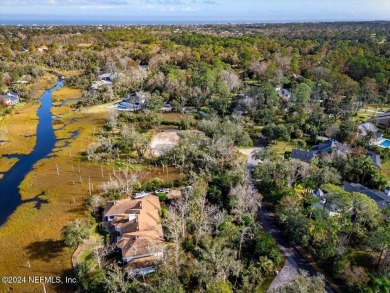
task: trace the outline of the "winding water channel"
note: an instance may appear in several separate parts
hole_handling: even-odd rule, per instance
[[[28,155],[11,155],[7,158],[18,158],[18,162],[7,172],[4,175],[2,179],[0,179],[0,225],[3,225],[16,209],[22,202],[18,188],[25,177],[32,169],[35,164],[40,160],[48,156],[52,151],[57,140],[56,139],[52,124],[52,118],[51,109],[53,105],[52,102],[52,93],[62,87],[64,82],[60,79],[54,87],[44,92],[41,97],[41,105],[37,113],[39,119],[39,123],[37,127],[36,140],[36,144],[32,152]]]

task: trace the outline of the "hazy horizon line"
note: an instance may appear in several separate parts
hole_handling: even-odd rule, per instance
[[[168,20],[143,20],[123,21],[119,20],[115,21],[101,20],[86,20],[82,21],[78,20],[69,20],[65,21],[57,20],[52,22],[45,20],[15,20],[9,19],[4,21],[4,18],[0,25],[1,26],[16,26],[39,25],[46,25],[50,26],[63,25],[88,25],[92,26],[109,25],[217,25],[240,24],[269,24],[302,23],[347,23],[370,22],[390,22],[390,20],[382,19],[364,20],[366,19],[353,19],[355,20],[347,19],[320,19],[322,20],[306,19],[299,20],[295,19],[279,19],[257,20],[232,20],[228,21],[216,20]]]

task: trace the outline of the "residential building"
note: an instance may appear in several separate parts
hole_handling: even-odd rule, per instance
[[[9,92],[5,95],[0,95],[0,100],[4,100],[4,102],[8,105],[14,105],[20,102],[20,99],[18,94]]]
[[[325,154],[339,156],[344,156],[351,152],[351,149],[345,144],[341,143],[336,140],[332,139],[330,139],[327,141],[319,144],[312,147],[312,151],[316,153],[317,157],[318,156]]]
[[[371,160],[377,168],[380,168],[381,166],[380,154],[377,153],[373,151],[368,151],[367,150],[366,155],[370,157]]]
[[[135,93],[131,93],[122,99],[124,100],[116,106],[117,111],[118,110],[127,111],[138,111],[142,110],[145,104],[147,99],[147,95],[143,92],[133,92]]]
[[[293,149],[290,156],[291,158],[303,161],[304,162],[309,163],[316,157],[316,153],[313,151],[309,151],[298,149]]]
[[[163,107],[161,109],[162,112],[171,112],[173,108],[172,107],[169,103],[164,103]]]
[[[356,183],[350,183],[344,182],[341,187],[346,191],[351,193],[355,192],[364,194],[375,201],[379,208],[380,209],[384,209],[389,205],[390,201],[390,187],[387,187],[384,192],[372,190],[360,184]],[[328,215],[332,216],[340,214],[342,205],[340,201],[336,198],[331,198],[324,192],[319,188],[312,192],[312,196],[318,200],[312,204],[312,208],[323,209]],[[350,209],[352,211],[352,205]]]
[[[290,158],[300,160],[304,162],[309,163],[316,157],[324,157],[330,159],[340,157],[344,157],[348,154],[352,152],[352,149],[348,147],[348,146],[337,141],[332,139],[327,141],[313,146],[311,150],[293,149],[290,155]],[[379,154],[373,151],[367,151],[366,155],[370,157],[372,161],[377,168],[381,168],[381,162]]]
[[[107,81],[111,82],[115,79],[116,75],[115,73],[100,73],[102,74],[98,74],[98,80],[105,81]]]
[[[335,157],[340,157],[345,156],[352,151],[348,146],[337,141],[333,139],[327,141],[313,146],[311,150],[307,151],[299,149],[293,149],[290,156],[291,158],[300,160],[305,162],[309,162],[316,157],[322,156]]]
[[[380,133],[378,128],[371,122],[366,122],[364,123],[359,125],[358,128],[359,132],[358,133],[358,137],[366,137],[366,136],[370,137],[370,143],[376,143],[382,139],[383,137],[384,136]]]
[[[291,92],[289,90],[280,88],[279,86],[277,89],[276,87],[276,91],[280,98],[281,98],[286,101],[290,101],[291,100],[293,96]]]
[[[338,199],[336,198],[331,198],[319,188],[312,192],[312,196],[318,200],[312,204],[312,207],[316,209],[320,209],[327,213],[330,216],[335,216],[345,212],[345,204]],[[352,210],[352,207],[347,210],[350,211]]]
[[[374,122],[375,124],[384,129],[388,129],[390,126],[390,111],[388,111],[377,115],[370,119],[370,121]]]
[[[111,241],[115,243],[122,256],[123,268],[126,271],[133,274],[146,274],[156,271],[156,265],[163,256],[164,250],[164,243],[163,232],[160,220],[159,213],[161,208],[158,196],[147,196],[140,199],[125,199],[114,201],[107,201],[103,214],[103,226],[105,230],[111,234]]]
[[[112,82],[111,81],[103,80],[99,80],[97,81],[93,81],[91,87],[91,89],[95,90],[99,90],[100,88],[107,87],[105,88],[110,87],[112,86]]]
[[[366,195],[375,201],[380,209],[383,209],[387,207],[390,202],[390,188],[386,188],[384,192],[372,190],[360,184],[356,183],[348,183],[344,182],[342,187],[345,191],[350,192],[358,192]]]

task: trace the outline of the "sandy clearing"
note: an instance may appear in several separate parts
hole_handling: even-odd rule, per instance
[[[155,135],[152,139],[150,145],[151,151],[153,156],[159,156],[166,150],[173,147],[178,144],[180,138],[175,130],[166,130],[168,131],[161,132]]]

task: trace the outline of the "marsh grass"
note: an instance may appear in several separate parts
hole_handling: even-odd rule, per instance
[[[99,164],[84,163],[79,161],[80,154],[90,142],[93,137],[93,125],[100,127],[104,122],[102,115],[94,115],[87,117],[84,115],[76,117],[76,121],[57,131],[56,135],[63,138],[69,136],[71,131],[78,129],[80,133],[77,137],[69,141],[69,145],[54,148],[55,156],[51,156],[38,162],[19,187],[21,195],[23,201],[30,200],[43,193],[39,198],[49,201],[38,210],[32,202],[21,204],[5,225],[0,228],[0,250],[1,254],[0,275],[35,275],[58,276],[71,269],[71,264],[70,260],[72,251],[65,247],[61,240],[60,231],[66,223],[77,218],[85,218],[87,209],[84,204],[89,194],[89,188],[92,184],[94,188],[93,194],[97,192],[100,185],[108,179],[109,169],[104,167],[105,176],[101,177],[101,168]],[[23,289],[29,291],[34,290],[34,284],[27,284],[23,286],[14,286],[15,291]],[[67,122],[78,115],[73,114],[63,119]],[[27,261],[30,261],[31,269],[27,268]],[[11,240],[15,245],[9,245]],[[59,175],[56,173],[58,165]],[[77,170],[80,165],[80,174]],[[65,287],[63,292],[67,292]]]
[[[59,73],[67,78],[67,77],[76,76],[80,75],[82,72],[81,70],[64,70],[57,68],[48,68],[48,70],[51,70],[55,72]]]
[[[0,148],[0,157],[9,154],[29,154],[33,149],[36,142],[36,138],[35,136],[38,123],[37,111],[40,105],[41,104],[34,99],[40,97],[45,90],[52,87],[56,84],[56,78],[49,74],[45,74],[38,82],[28,86],[32,92],[32,99],[29,101],[20,103],[13,107],[11,114],[6,115],[0,122],[0,131],[6,131],[5,138],[9,141]]]
[[[12,168],[18,161],[18,159],[16,158],[10,158],[2,157],[4,158],[0,158],[0,173],[2,173],[6,172]]]
[[[82,153],[90,143],[94,141],[94,136],[105,123],[107,115],[107,106],[102,107],[98,106],[98,110],[77,112],[73,111],[61,114],[61,123],[56,128],[55,135],[59,139],[51,156],[38,162],[19,187],[22,199],[25,203],[18,207],[4,226],[0,227],[0,275],[29,276],[61,276],[71,271],[71,258],[73,251],[65,247],[61,239],[61,228],[70,221],[77,219],[84,219],[88,217],[89,210],[85,203],[89,195],[90,185],[92,194],[100,193],[100,186],[109,179],[109,174],[113,167],[108,164],[103,165],[103,177],[101,171],[102,166],[98,163],[86,162],[82,160]],[[139,170],[143,182],[156,177],[166,180],[175,180],[179,178],[179,170],[171,168],[167,172],[156,166],[134,165],[134,169]],[[18,285],[14,284],[14,292],[31,292],[35,290],[39,290],[37,284],[28,284]],[[46,285],[47,292],[68,292],[66,287]],[[40,209],[36,209],[34,202],[28,202],[39,195],[40,199],[48,201],[42,205]],[[10,289],[5,285],[0,283],[0,291]],[[70,140],[71,133],[78,130],[78,135]],[[92,230],[91,235],[95,237],[101,237]],[[31,268],[26,267],[29,261]],[[59,176],[57,172],[58,165]]]
[[[63,87],[53,93],[53,102],[55,106],[59,106],[61,103],[62,102],[69,98],[80,98],[82,95],[82,91],[79,89],[66,86]]]

